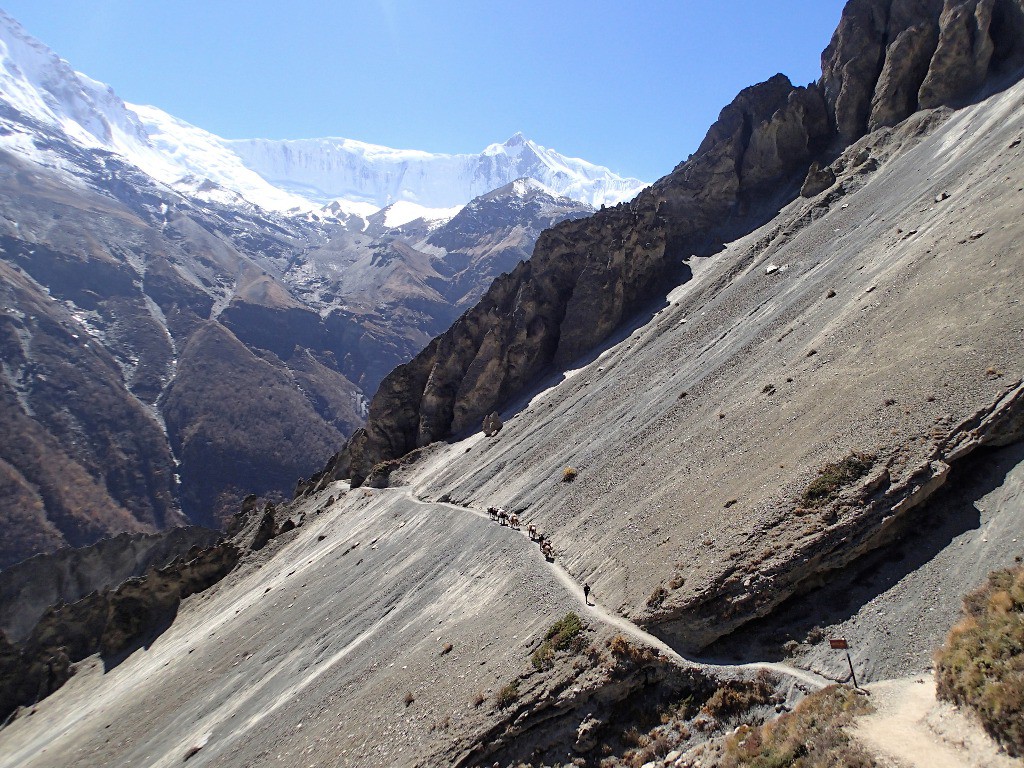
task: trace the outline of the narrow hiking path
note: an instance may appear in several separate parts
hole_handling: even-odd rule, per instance
[[[584,614],[621,631],[627,635],[659,650],[666,656],[681,665],[733,671],[742,670],[765,670],[794,679],[803,686],[808,686],[811,692],[837,682],[811,672],[782,663],[770,662],[756,662],[732,664],[686,658],[662,640],[622,616],[586,599],[582,587],[565,568],[556,561],[546,561],[538,548],[536,554],[549,568],[559,582],[576,601]],[[470,507],[444,502],[423,500],[416,495],[413,489],[409,488],[404,493],[409,500],[419,505],[440,506],[463,513],[469,513],[489,522],[493,522],[485,512]],[[524,531],[505,526],[499,526],[521,535],[527,535]]]
[[[856,720],[849,732],[870,751],[886,758],[898,765],[913,768],[1020,768],[1024,762],[1003,754],[977,723],[951,706],[937,704],[934,681],[931,677],[918,676],[877,682],[867,686],[875,711]]]

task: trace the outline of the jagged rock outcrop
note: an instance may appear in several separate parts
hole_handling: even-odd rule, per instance
[[[73,603],[53,605],[43,614],[26,640],[16,646],[0,631],[0,717],[5,717],[18,706],[32,704],[60,687],[73,673],[71,664],[97,652],[109,659],[114,659],[173,619],[182,599],[205,589],[222,579],[238,562],[243,550],[231,542],[224,542],[203,550],[195,547],[189,553],[164,568],[152,569],[143,576],[129,579],[113,590],[96,591]]]
[[[1019,68],[1024,50],[1024,4],[1015,0],[852,0],[845,8],[839,26],[822,56],[821,86],[839,139],[844,145],[877,128],[894,125],[920,109],[952,104],[975,93],[989,77]]]
[[[827,138],[828,125],[821,97],[814,88],[796,88],[782,75],[744,91],[724,111],[693,158],[630,203],[603,210],[590,219],[565,222],[543,233],[531,260],[496,280],[481,301],[410,363],[399,367],[385,380],[371,405],[368,427],[355,433],[336,465],[334,477],[350,475],[359,484],[374,464],[481,422],[483,416],[524,388],[550,365],[565,365],[594,347],[648,300],[656,283],[684,254],[709,252],[746,213],[743,200],[775,180],[786,180]]]
[[[689,256],[711,253],[726,239],[750,231],[799,193],[812,161],[827,161],[870,129],[900,121],[922,106],[952,103],[971,95],[986,79],[1019,64],[1024,47],[1019,32],[1024,16],[1020,0],[873,0],[851,0],[822,59],[822,80],[806,88],[795,87],[781,74],[741,92],[721,114],[694,155],[632,201],[581,220],[565,222],[541,234],[531,259],[497,280],[478,303],[412,361],[394,370],[383,382],[371,404],[366,429],[357,430],[320,480],[349,476],[357,486],[375,464],[479,423],[482,417],[530,385],[547,367],[564,365],[592,349],[651,298],[660,278]]]
[[[123,535],[74,551],[38,556],[13,568],[0,579],[0,716],[0,721],[20,706],[33,704],[59,688],[74,674],[74,663],[98,652],[108,666],[117,664],[125,655],[162,632],[174,619],[182,600],[217,584],[234,569],[244,555],[263,549],[271,539],[304,524],[305,513],[267,503],[260,509],[257,495],[246,496],[239,511],[230,519],[226,539],[210,529],[186,528],[146,537]],[[24,605],[7,605],[27,596],[32,599]],[[43,604],[48,595],[53,595],[51,603]]]
[[[215,543],[219,535],[215,530],[198,527],[182,527],[155,534],[121,534],[78,549],[66,548],[50,554],[37,555],[0,572],[0,630],[13,642],[23,641],[48,607],[60,603],[72,603],[92,592],[114,587],[130,578],[140,576],[150,569],[164,567],[196,546],[207,547]]]
[[[501,431],[503,424],[499,414],[495,411],[484,417],[482,424],[482,431],[486,437],[491,437],[495,436]]]
[[[938,44],[919,94],[920,104],[926,108],[941,105],[960,94],[981,87],[988,72],[994,50],[994,43],[989,33],[991,26],[995,0],[974,0],[970,2],[955,5],[947,2],[942,14]]]
[[[947,438],[938,440],[934,450],[898,483],[892,476],[892,460],[871,470],[865,478],[841,490],[828,507],[839,521],[839,510],[857,507],[858,515],[847,515],[830,529],[829,535],[795,546],[796,557],[777,569],[762,564],[757,573],[714,583],[687,602],[656,612],[655,623],[688,648],[698,650],[757,616],[769,615],[785,599],[820,581],[822,572],[839,571],[871,551],[900,538],[914,524],[912,514],[947,484],[953,468],[982,447],[1003,447],[1024,439],[1024,382],[1016,381],[993,402],[954,426]],[[772,584],[769,590],[749,590],[751,580]]]
[[[814,197],[828,189],[836,182],[836,176],[834,171],[830,167],[821,168],[818,162],[814,162],[809,169],[803,185],[800,191],[801,197],[808,198]]]

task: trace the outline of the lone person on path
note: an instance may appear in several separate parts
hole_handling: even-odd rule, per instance
[[[583,590],[585,598],[585,603],[590,606],[589,596],[591,589],[589,583],[584,583]]]

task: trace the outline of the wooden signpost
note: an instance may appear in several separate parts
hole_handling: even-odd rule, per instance
[[[845,650],[851,674],[851,678],[855,689],[859,690],[851,658],[849,652],[849,646],[848,641],[844,638],[833,638],[829,640],[831,649]]]

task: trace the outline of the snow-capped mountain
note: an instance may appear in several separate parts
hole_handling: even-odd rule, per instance
[[[478,154],[434,154],[420,151],[394,149],[341,138],[277,141],[261,139],[226,140],[151,106],[125,104],[110,87],[78,72],[46,46],[30,36],[14,19],[0,11],[0,105],[9,107],[0,116],[6,130],[0,136],[0,145],[48,166],[60,167],[60,159],[46,156],[33,142],[33,124],[45,126],[82,147],[116,153],[161,183],[191,197],[226,204],[254,204],[270,211],[306,213],[338,199],[349,212],[364,217],[373,211],[398,202],[412,203],[423,209],[443,209],[426,213],[436,219],[448,217],[471,199],[523,177],[534,178],[555,193],[596,207],[631,199],[645,184],[637,179],[622,178],[606,168],[559,154],[517,134],[504,143],[491,145]]]
[[[117,154],[156,180],[190,196],[224,203],[248,201],[268,210],[311,209],[315,205],[269,184],[248,168],[217,137],[154,109],[127,106],[110,87],[73,70],[69,63],[27,33],[15,20],[0,10],[0,106],[7,106],[0,115],[4,130],[0,134],[0,146],[50,168],[63,168],[61,158],[37,145],[38,129],[43,128],[66,137],[70,143],[88,150],[103,150]],[[173,130],[160,130],[165,124],[173,124]]]
[[[496,276],[528,258],[541,231],[564,219],[593,213],[585,203],[554,196],[536,181],[521,181],[442,210],[401,198],[388,205],[337,199],[323,205],[266,182],[218,137],[152,108],[127,106],[109,87],[87,78],[0,13],[0,265],[0,487],[14,491],[0,494],[0,568],[34,553],[127,530],[149,531],[191,520],[219,526],[249,492],[283,499],[363,422],[367,397],[392,368],[410,359],[479,297]]]
[[[402,200],[433,208],[453,207],[523,177],[532,178],[544,184],[551,192],[597,207],[630,199],[646,185],[640,180],[620,177],[606,168],[559,154],[517,133],[505,142],[492,144],[477,154],[435,154],[414,150],[400,150],[342,138],[277,141],[262,139],[237,140],[224,142],[250,168],[275,185],[299,195],[324,202],[337,198],[368,202],[381,206]]]
[[[27,34],[15,20],[0,10],[0,95],[7,104],[21,114],[48,126],[59,128],[71,139],[84,146],[133,153],[148,144],[145,131],[138,119],[124,104],[109,87],[72,70],[69,64],[44,45]]]

